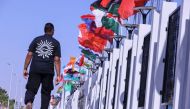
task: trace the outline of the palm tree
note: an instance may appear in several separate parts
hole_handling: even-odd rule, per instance
[[[0,106],[2,106],[7,107],[8,103],[8,99],[8,95],[6,90],[0,87]],[[11,100],[9,100],[10,102],[10,109],[13,109],[14,107],[15,100],[13,99]]]

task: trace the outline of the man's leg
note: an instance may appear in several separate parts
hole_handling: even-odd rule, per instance
[[[47,74],[43,74],[42,77],[42,82],[41,97],[41,109],[48,109],[49,104],[51,96],[51,90],[53,90],[53,75]]]
[[[26,85],[26,88],[27,90],[25,94],[25,101],[24,99],[26,106],[28,104],[32,104],[34,100],[35,96],[36,95],[40,85],[41,81],[41,76],[39,74],[33,73],[29,73],[29,76],[28,81]]]

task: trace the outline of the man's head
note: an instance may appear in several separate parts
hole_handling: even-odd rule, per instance
[[[53,36],[54,32],[54,25],[51,23],[46,23],[44,29],[45,34],[52,36]]]

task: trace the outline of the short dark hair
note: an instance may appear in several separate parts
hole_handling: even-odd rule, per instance
[[[50,32],[54,30],[54,25],[51,23],[46,23],[44,29],[45,34],[46,32]]]

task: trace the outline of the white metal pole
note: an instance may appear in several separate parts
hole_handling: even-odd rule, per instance
[[[18,76],[19,75],[15,74],[16,78],[16,88],[15,100],[14,109],[16,109],[17,101],[17,94],[18,90],[17,92],[18,88],[17,87],[19,86],[18,83]]]
[[[9,98],[10,100],[11,92],[12,80],[13,68],[9,62],[8,64],[11,68],[11,76],[10,80],[9,89],[8,102],[8,109],[9,109],[10,105]]]
[[[23,91],[22,86],[22,79],[19,81],[21,82],[20,85],[20,108],[22,105],[22,99],[23,101],[22,95]]]

